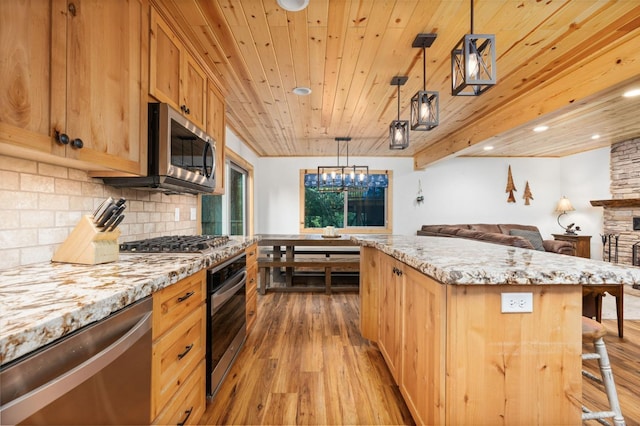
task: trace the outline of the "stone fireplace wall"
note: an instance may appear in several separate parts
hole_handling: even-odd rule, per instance
[[[613,199],[640,199],[640,137],[634,139],[614,144],[611,148],[611,194]],[[632,248],[633,244],[640,242],[640,230],[633,230],[633,217],[640,217],[640,203],[632,207],[604,207],[604,230],[605,234],[619,235],[618,244],[618,263],[632,265]],[[612,244],[612,260],[615,253],[614,247],[615,243],[615,237]],[[605,260],[608,260],[608,245],[607,243]]]

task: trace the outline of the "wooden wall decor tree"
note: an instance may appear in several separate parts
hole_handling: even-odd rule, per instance
[[[525,201],[525,205],[530,205],[530,200],[532,200],[534,199],[532,195],[528,181],[526,181],[526,183],[523,198]]]
[[[514,183],[513,179],[510,165],[509,164],[508,173],[508,180],[505,193],[506,192],[510,193],[507,202],[511,203],[515,203],[516,201],[513,192],[517,190]]]

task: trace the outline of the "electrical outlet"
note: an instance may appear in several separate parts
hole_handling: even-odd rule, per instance
[[[177,223],[180,219],[180,208],[178,207],[177,208],[176,206],[175,211],[174,219]]]
[[[190,210],[190,220],[196,220],[197,218],[197,209],[194,207],[193,206]]]
[[[501,313],[528,313],[533,312],[533,300],[532,293],[501,293]]]

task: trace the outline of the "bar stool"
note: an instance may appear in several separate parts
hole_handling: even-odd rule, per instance
[[[612,418],[615,426],[624,426],[625,422],[622,415],[611,367],[603,338],[606,334],[606,329],[602,324],[587,317],[582,317],[582,335],[583,343],[593,343],[595,351],[594,353],[582,353],[582,360],[597,359],[598,361],[601,378],[594,375],[582,369],[582,375],[604,386],[605,391],[609,402],[610,411],[591,411],[582,405],[582,420],[596,420],[601,423],[607,425],[610,424],[601,419]]]

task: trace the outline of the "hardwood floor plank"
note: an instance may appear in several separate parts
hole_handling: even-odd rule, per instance
[[[410,414],[377,348],[361,337],[358,330],[359,302],[358,295],[353,293],[340,293],[329,295],[310,293],[282,293],[272,292],[258,297],[258,321],[215,398],[208,406],[199,423],[204,425],[233,424],[241,425],[252,424],[372,424],[413,424]]]

